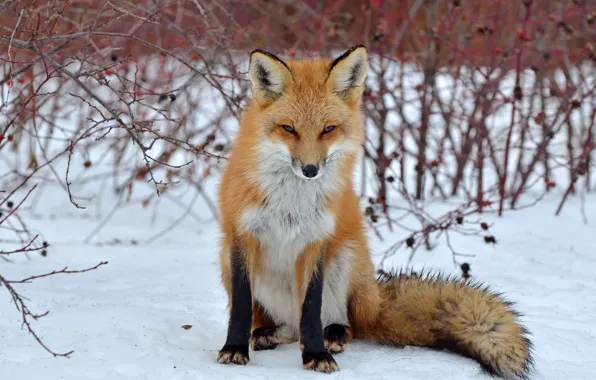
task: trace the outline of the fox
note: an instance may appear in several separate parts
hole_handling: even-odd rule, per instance
[[[257,48],[250,53],[248,67],[251,95],[241,116],[238,130],[219,183],[218,196],[220,214],[219,261],[221,280],[227,296],[228,323],[225,343],[217,353],[217,363],[248,365],[250,351],[272,350],[280,345],[299,342],[303,369],[324,373],[335,373],[340,367],[335,358],[356,340],[398,347],[415,346],[455,353],[477,361],[488,374],[507,379],[528,379],[534,363],[530,331],[518,320],[521,315],[505,297],[480,283],[435,273],[403,277],[397,270],[379,277],[372,260],[364,217],[354,185],[353,175],[365,137],[362,98],[369,67],[368,51],[364,45],[355,45],[335,59],[325,57],[282,59],[270,52]]]

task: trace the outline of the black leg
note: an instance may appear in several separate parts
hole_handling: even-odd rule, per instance
[[[324,332],[324,341],[327,351],[333,354],[337,354],[345,351],[347,345],[348,337],[347,330],[346,326],[339,324],[332,324],[325,327]]]
[[[323,257],[318,261],[317,272],[312,277],[308,285],[303,304],[300,325],[300,338],[303,349],[302,356],[304,368],[320,372],[331,373],[340,369],[331,355],[325,348],[321,316],[323,285]]]
[[[249,342],[252,319],[252,298],[249,278],[242,250],[239,245],[232,246],[231,257],[231,271],[232,293],[231,307],[228,327],[227,338],[225,344],[218,354],[217,360],[220,363],[226,364],[231,363],[243,365],[249,363]]]

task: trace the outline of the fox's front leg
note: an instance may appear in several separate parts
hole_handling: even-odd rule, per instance
[[[339,370],[339,367],[333,357],[327,350],[325,346],[323,329],[321,317],[324,274],[324,258],[323,249],[318,251],[310,252],[306,249],[297,266],[296,280],[298,289],[303,288],[304,281],[306,281],[306,289],[304,295],[301,312],[300,323],[300,345],[302,352],[303,368],[326,373],[331,373]]]
[[[242,247],[238,242],[232,244],[230,251],[230,265],[231,297],[230,314],[228,326],[227,337],[225,344],[219,352],[217,358],[218,362],[225,364],[232,363],[242,365],[246,365],[249,361],[249,340],[251,331],[252,317],[252,298],[249,275],[246,263],[245,253]]]

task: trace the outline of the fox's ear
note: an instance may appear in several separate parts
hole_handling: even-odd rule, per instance
[[[358,99],[362,93],[369,67],[367,49],[362,45],[358,45],[351,48],[332,62],[328,72],[327,84],[329,89],[346,101]]]
[[[253,98],[262,104],[273,101],[279,98],[287,88],[288,84],[292,81],[292,74],[286,63],[274,55],[259,49],[251,51],[250,57],[249,70],[249,75],[251,83]]]

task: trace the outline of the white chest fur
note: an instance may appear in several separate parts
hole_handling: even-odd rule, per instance
[[[332,174],[313,181],[309,181],[299,178],[286,166],[275,167],[275,162],[259,173],[258,184],[266,195],[266,201],[261,205],[245,209],[240,220],[241,228],[258,237],[261,245],[265,273],[254,280],[254,297],[266,310],[276,323],[286,325],[294,337],[298,336],[299,318],[301,305],[295,283],[295,262],[307,244],[333,233],[335,226],[334,214],[325,209],[324,196],[334,184]],[[323,296],[322,319],[324,326],[333,323],[347,323],[347,311],[346,298],[352,251],[347,248],[325,271]]]
[[[245,209],[240,220],[241,227],[247,231],[259,237],[268,257],[267,264],[274,270],[282,272],[288,271],[293,272],[295,260],[309,242],[315,241],[333,233],[335,226],[334,215],[325,208],[325,196],[337,185],[335,177],[331,171],[319,179],[310,181],[299,178],[293,173],[283,155],[277,155],[273,153],[277,147],[268,145],[266,159],[253,178],[266,197],[263,204]]]

